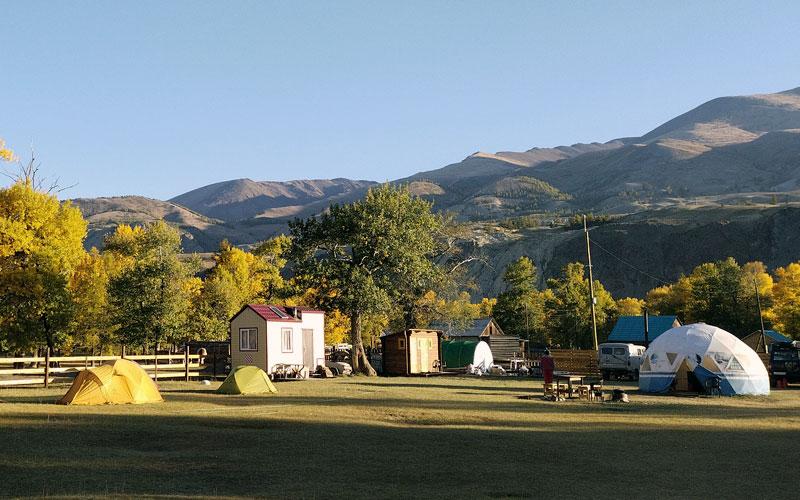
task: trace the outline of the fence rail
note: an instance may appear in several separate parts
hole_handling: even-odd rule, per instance
[[[119,360],[122,356],[54,356],[50,357],[33,356],[27,357],[0,358],[0,387],[5,387],[25,385],[47,385],[53,382],[58,378],[72,377],[81,371],[95,367],[105,362]],[[156,355],[126,355],[124,359],[135,361],[154,379],[197,378],[204,367],[204,359],[198,354],[160,354]]]

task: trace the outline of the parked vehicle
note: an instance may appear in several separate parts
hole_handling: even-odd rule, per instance
[[[800,349],[792,343],[773,343],[771,347],[770,360],[770,380],[772,387],[776,387],[780,379],[785,383],[796,383],[800,382]]]
[[[605,380],[609,380],[613,377],[618,378],[629,378],[633,380],[638,380],[639,376],[639,369],[646,349],[642,346],[626,343],[604,343],[599,346],[598,362],[599,368]]]

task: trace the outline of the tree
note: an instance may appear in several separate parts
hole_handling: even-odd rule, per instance
[[[117,270],[112,253],[102,254],[93,247],[90,252],[86,253],[76,267],[74,272],[69,281],[68,287],[75,309],[70,326],[71,335],[75,344],[101,350],[114,341],[114,326],[110,318],[110,311],[108,297],[108,287],[111,275]]]
[[[545,333],[545,310],[544,295],[536,289],[537,271],[532,261],[525,255],[507,266],[503,278],[506,285],[506,290],[498,295],[496,304],[494,308],[494,316],[502,328],[507,332],[519,335],[523,338],[542,343],[548,344],[549,340]]]
[[[580,348],[589,348],[593,346],[589,292],[589,283],[585,275],[583,264],[576,262],[565,265],[561,277],[548,280],[548,293],[545,297],[549,329],[553,342],[565,346]],[[596,318],[598,329],[598,337],[606,328],[607,321],[612,315],[616,306],[613,299],[599,281],[595,280],[594,285],[596,303]]]
[[[256,302],[270,302],[282,296],[285,286],[281,273],[282,268],[286,262],[282,255],[288,245],[288,238],[281,236],[260,244],[253,254],[232,246],[228,241],[223,241],[218,252],[214,256],[215,265],[208,273],[197,295],[196,307],[198,312],[197,337],[220,340],[227,338],[229,319],[246,304]]]
[[[67,285],[75,268],[85,253],[82,244],[88,228],[79,210],[67,202],[61,204],[55,195],[36,188],[35,170],[32,162],[11,186],[0,190],[0,297],[0,332],[6,332],[5,345],[19,349],[26,349],[44,344],[51,349],[65,345],[68,339],[68,328],[73,310],[71,298]]]
[[[187,326],[194,270],[195,265],[181,261],[179,257],[181,252],[180,233],[162,220],[136,228],[121,226],[106,239],[106,251],[114,253],[129,263],[119,274],[111,279],[109,285],[109,301],[112,307],[112,316],[118,328],[120,339],[123,343],[143,346],[152,345],[157,349],[162,341],[175,342],[188,339]]]
[[[796,339],[800,338],[800,261],[775,270],[776,281],[772,290],[773,305],[768,314],[775,328],[782,333]]]
[[[638,316],[643,314],[643,310],[645,306],[645,301],[637,298],[626,297],[617,300],[616,302],[617,316]]]
[[[354,370],[369,374],[375,374],[364,353],[362,338],[362,325],[364,317],[385,313],[393,303],[398,306],[407,322],[416,322],[418,300],[440,277],[441,273],[433,261],[438,249],[434,236],[442,220],[431,212],[431,204],[410,194],[407,188],[385,185],[369,191],[363,200],[347,205],[332,205],[328,212],[318,217],[295,221],[290,224],[292,239],[291,257],[299,285],[318,289],[318,304],[327,309],[336,309],[350,317]]]
[[[0,161],[10,162],[15,161],[16,157],[14,153],[11,149],[6,147],[5,141],[0,137]]]

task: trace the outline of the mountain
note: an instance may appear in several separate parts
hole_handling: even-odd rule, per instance
[[[371,181],[355,180],[338,178],[327,180],[294,180],[286,182],[256,181],[248,179],[240,179],[216,183],[187,192],[172,199],[170,201],[205,215],[227,221],[238,221],[257,217],[272,218],[289,218],[305,214],[305,208],[315,202],[324,201],[331,202],[350,193],[361,190],[376,183]]]
[[[470,273],[480,287],[476,294],[495,294],[501,290],[502,269],[515,257],[530,255],[541,269],[542,279],[553,276],[567,262],[583,258],[582,234],[565,224],[571,214],[590,212],[616,215],[611,222],[592,229],[593,239],[615,255],[597,255],[597,274],[614,294],[640,294],[659,283],[641,272],[671,280],[700,262],[732,256],[742,260],[760,259],[774,267],[798,259],[794,249],[800,247],[800,229],[794,222],[800,206],[800,88],[777,93],[727,97],[710,100],[638,137],[626,137],[606,142],[492,153],[476,152],[461,161],[394,181],[409,186],[411,191],[432,201],[436,210],[451,212],[470,224],[475,238],[487,256],[485,264],[475,264]],[[239,245],[249,245],[287,230],[287,220],[321,213],[332,203],[347,203],[361,198],[375,182],[337,178],[328,180],[262,181],[243,179],[221,182],[193,190],[165,202],[137,197],[74,200],[90,220],[89,245],[100,245],[103,235],[120,223],[138,223],[161,218],[179,225],[187,252],[213,252],[223,238]]]

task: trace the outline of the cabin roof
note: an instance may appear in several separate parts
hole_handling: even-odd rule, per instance
[[[645,341],[644,336],[644,320],[643,316],[620,316],[606,341],[611,342],[640,343]],[[671,315],[661,316],[650,315],[648,322],[648,341],[651,342],[656,338],[674,326],[678,316]]]

